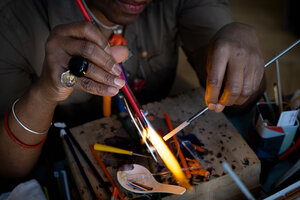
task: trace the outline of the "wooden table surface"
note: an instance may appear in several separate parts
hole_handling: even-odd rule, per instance
[[[222,113],[216,113],[212,111],[208,111],[201,116],[184,129],[184,133],[194,133],[203,144],[204,142],[204,148],[208,150],[208,154],[204,156],[204,160],[212,169],[212,175],[209,180],[198,185],[194,185],[193,189],[187,190],[183,196],[173,195],[167,196],[163,198],[169,200],[186,199],[216,199],[220,200],[225,199],[241,199],[241,192],[222,167],[221,163],[226,160],[249,189],[258,188],[261,164],[258,158],[233,126]],[[107,180],[91,153],[88,145],[98,143],[114,145],[124,148],[135,148],[131,143],[131,139],[123,128],[116,116],[99,119],[71,129],[73,135],[79,143],[104,179]],[[153,127],[163,130],[166,134],[168,129],[164,122],[164,113],[168,113],[172,122],[175,127],[185,120],[189,118],[199,110],[204,107],[204,95],[201,88],[186,94],[183,94],[173,98],[168,98],[161,101],[147,104],[143,106],[143,109],[148,111],[150,115],[154,116]],[[117,183],[116,176],[117,169],[120,162],[129,163],[139,163],[149,168],[146,160],[137,157],[124,155],[120,156],[116,156],[108,153],[101,153],[101,157],[107,165],[108,168]],[[72,171],[81,195],[82,199],[92,199],[81,176],[72,156],[67,148],[65,148]],[[96,192],[102,199],[111,199],[104,192],[88,169],[83,159],[79,156],[86,173]],[[121,190],[128,199],[133,199],[141,196],[126,191],[120,186]],[[156,167],[154,163],[153,167]]]

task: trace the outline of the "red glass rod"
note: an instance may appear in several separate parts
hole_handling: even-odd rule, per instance
[[[86,9],[83,4],[81,0],[76,0],[76,2],[82,14],[86,20],[93,23],[93,22]]]
[[[143,115],[142,114],[129,89],[128,88],[127,84],[126,83],[122,89],[131,105],[137,115],[141,121],[144,121]],[[81,0],[76,0],[76,2],[78,5],[82,14],[86,20],[92,23],[93,23],[93,21],[89,15]],[[119,77],[123,79],[122,75],[119,75]]]
[[[142,114],[138,106],[135,101],[135,100],[132,95],[129,89],[128,88],[128,87],[126,83],[122,89],[131,105],[137,115],[141,121],[144,121],[144,119]],[[123,79],[123,78],[120,74],[119,77]]]

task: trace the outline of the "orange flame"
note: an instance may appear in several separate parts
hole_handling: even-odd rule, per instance
[[[149,126],[148,126],[147,130],[145,129],[144,128],[143,133],[144,137],[146,135],[153,145],[163,161],[167,167],[172,173],[175,179],[177,180],[178,184],[186,188],[190,188],[193,187],[189,184],[188,180],[182,170],[177,160],[173,154],[160,136],[154,129]]]

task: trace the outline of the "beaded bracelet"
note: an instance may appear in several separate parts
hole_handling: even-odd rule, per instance
[[[8,121],[8,117],[11,110],[12,109],[9,109],[5,116],[4,123],[5,123],[5,127],[6,131],[11,139],[20,146],[26,148],[31,148],[29,149],[37,148],[43,144],[45,142],[46,138],[45,136],[44,139],[39,143],[35,145],[29,145],[25,144],[15,137],[9,128]]]
[[[15,119],[25,130],[31,133],[35,134],[40,135],[44,134],[48,132],[49,128],[45,131],[43,132],[37,132],[28,128],[23,124],[21,122],[17,117],[15,113],[15,104],[20,100],[18,99],[13,103],[12,108],[12,112]],[[51,122],[51,124],[50,127],[52,124]]]

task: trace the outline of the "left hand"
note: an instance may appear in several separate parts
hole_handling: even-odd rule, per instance
[[[227,106],[244,104],[248,99],[258,91],[264,72],[264,63],[260,49],[255,29],[247,25],[239,23],[231,23],[226,25],[219,30],[213,38],[209,47],[207,65],[207,82],[205,98],[206,103],[209,109],[220,112]],[[222,93],[223,86],[224,89]]]

